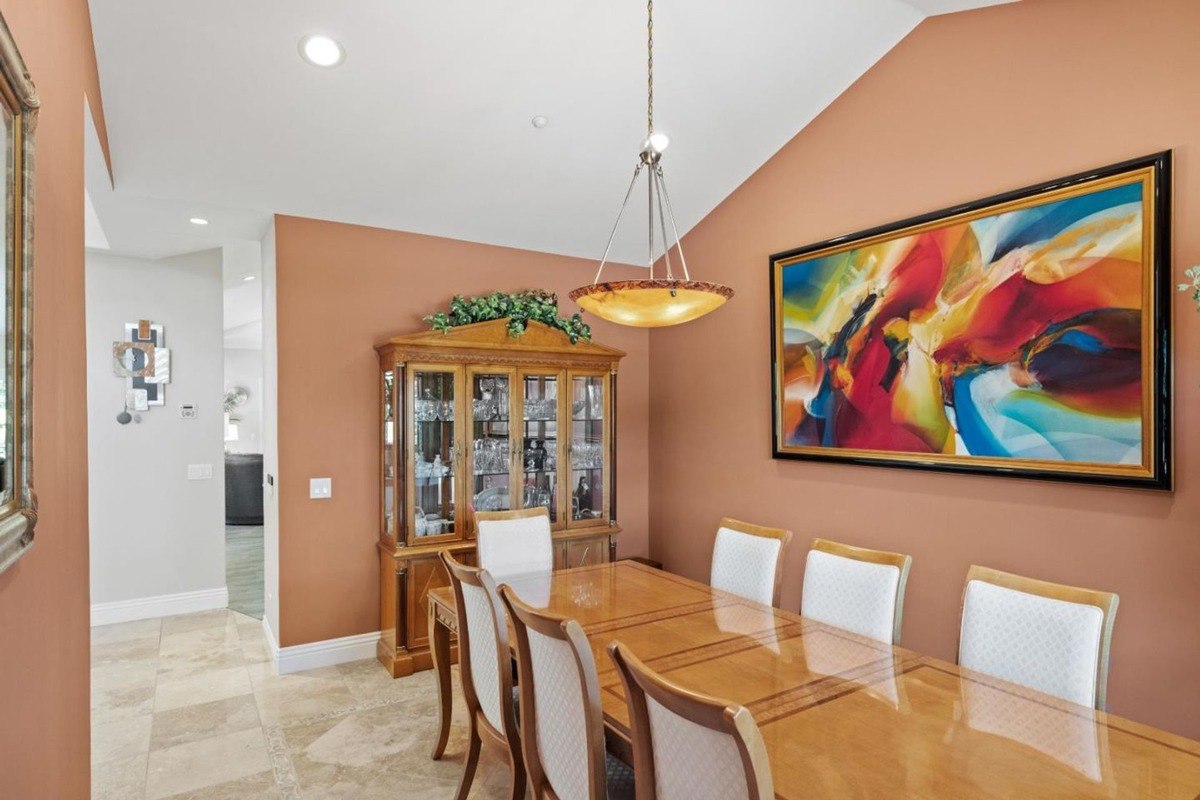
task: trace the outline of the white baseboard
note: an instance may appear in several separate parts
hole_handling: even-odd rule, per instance
[[[228,591],[226,587],[220,588],[101,603],[92,603],[91,608],[91,627],[224,608],[228,607]]]
[[[267,615],[264,613],[262,620],[262,625],[269,653],[272,660],[277,662],[280,648],[278,643],[278,639],[269,622]]]
[[[264,617],[263,627],[272,659],[276,664],[277,673],[282,675],[376,657],[376,648],[381,636],[380,631],[286,647],[279,647],[274,634]]]

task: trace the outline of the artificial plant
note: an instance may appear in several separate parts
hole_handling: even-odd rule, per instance
[[[567,318],[559,316],[557,296],[552,292],[531,289],[511,294],[497,291],[486,295],[468,298],[457,294],[450,302],[448,311],[440,311],[425,317],[424,321],[434,329],[445,333],[455,327],[504,318],[509,318],[507,329],[509,336],[516,338],[524,334],[529,321],[536,321],[561,330],[567,335],[572,343],[591,339],[591,331],[578,312]]]

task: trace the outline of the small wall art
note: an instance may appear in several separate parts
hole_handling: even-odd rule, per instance
[[[165,386],[170,380],[170,350],[166,348],[163,326],[143,319],[135,323],[125,323],[125,340],[113,342],[113,365],[115,374],[126,379],[125,411],[147,411],[153,406],[162,406],[165,402]],[[119,419],[127,417],[127,413],[123,413]]]

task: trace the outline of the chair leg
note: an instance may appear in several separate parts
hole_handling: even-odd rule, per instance
[[[510,800],[524,800],[526,793],[527,778],[523,760],[519,752],[514,753],[510,753],[512,780],[510,792]]]
[[[478,764],[482,742],[474,723],[472,720],[468,741],[468,748],[464,764],[464,772],[457,792],[454,800],[467,800],[471,788]]]

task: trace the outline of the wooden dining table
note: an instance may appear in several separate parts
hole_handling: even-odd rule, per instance
[[[1141,798],[1194,800],[1200,796],[1200,743],[1090,708],[1074,704],[899,647],[869,639],[631,561],[505,579],[525,602],[580,621],[591,643],[600,682],[608,748],[624,758],[630,751],[629,717],[622,686],[605,648],[615,639],[626,644],[652,668],[682,686],[747,706],[760,727],[766,744],[777,798],[793,800],[804,798]],[[440,696],[440,723],[432,757],[443,755],[450,729],[452,637],[457,615],[451,590],[441,587],[430,592],[429,625]]]

